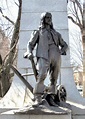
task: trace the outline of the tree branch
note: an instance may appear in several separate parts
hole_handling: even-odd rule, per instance
[[[4,15],[2,15],[2,16],[14,25],[15,23],[6,16]]]
[[[0,13],[2,14],[2,18],[3,17],[7,20],[14,25],[15,23],[9,18],[3,14],[1,7],[0,8]]]
[[[75,2],[73,3],[76,16],[76,18],[79,23],[77,23],[81,25],[81,21],[80,21],[77,8],[79,8],[78,4],[77,3],[78,2]],[[77,6],[75,5],[77,4]]]
[[[78,26],[79,26],[80,29],[81,29],[81,33],[83,28],[83,23],[82,23],[82,20],[80,19],[83,18],[83,11],[82,11],[82,6],[81,6],[81,3],[79,2],[79,0],[70,0],[73,5],[72,5],[72,7],[69,9],[70,15],[68,15],[68,18],[71,19],[72,22]],[[79,17],[79,13],[81,15],[81,18]],[[73,8],[73,11],[72,11]],[[75,11],[73,12],[73,11]]]
[[[81,28],[80,24],[75,21],[71,16],[68,16],[69,20],[70,18],[72,22],[77,25]]]

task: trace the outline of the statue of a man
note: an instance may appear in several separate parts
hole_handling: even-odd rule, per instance
[[[38,72],[37,81],[33,92],[35,97],[35,105],[38,105],[42,103],[42,97],[41,97],[44,92],[44,87],[45,89],[44,82],[44,81],[47,75],[48,70],[49,72],[50,78],[49,93],[55,94],[55,87],[57,83],[58,75],[60,71],[61,61],[61,55],[66,55],[66,51],[68,46],[64,40],[62,38],[61,34],[56,31],[53,26],[52,20],[52,16],[51,13],[47,12],[41,14],[41,19],[39,29],[34,31],[32,34],[30,39],[27,45],[28,58],[31,59],[33,56],[33,52],[32,52],[36,44],[37,44],[36,54],[37,60],[37,68]]]

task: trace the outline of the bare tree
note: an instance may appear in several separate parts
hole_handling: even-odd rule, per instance
[[[83,97],[85,97],[85,0],[84,0],[83,5],[83,20],[82,18],[83,24],[83,31],[82,35],[83,45]]]
[[[19,8],[18,12],[18,16],[16,22],[15,23],[7,16],[3,14],[3,11],[1,7],[0,10],[0,11],[3,17],[12,24],[14,25],[14,29],[13,34],[11,39],[10,50],[9,52],[2,61],[0,67],[0,89],[1,87],[0,91],[1,89],[0,96],[3,97],[5,95],[9,88],[11,84],[12,75],[10,71],[11,71],[10,68],[10,64],[13,64],[15,59],[16,55],[17,44],[19,39],[19,32],[20,24],[21,14],[22,0],[18,0],[19,4],[20,5],[17,4]],[[5,1],[8,2],[7,0]]]
[[[83,26],[82,20],[83,18],[83,6],[81,0],[69,0],[68,5],[68,18],[71,19],[72,22],[78,26],[79,26],[79,27],[81,31],[82,34]]]
[[[83,4],[81,1],[83,0],[69,0],[68,5],[68,14],[68,18],[72,20],[71,21],[79,27],[81,31],[82,38],[83,52],[83,97],[85,97],[85,0],[84,0]],[[69,7],[70,6],[71,4],[71,7]]]
[[[82,85],[83,81],[82,83],[83,79],[83,76],[79,74],[82,74],[83,69],[82,64],[82,59],[83,61],[82,57],[83,59],[83,53],[82,42],[81,35],[80,31],[76,30],[73,30],[73,32],[69,30],[70,34],[69,32],[70,36],[70,52],[71,54],[70,59],[72,67],[73,67],[74,77],[75,80],[74,80],[77,85]]]

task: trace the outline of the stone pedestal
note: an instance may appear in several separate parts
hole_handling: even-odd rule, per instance
[[[49,119],[47,118],[52,119],[71,119],[70,115],[19,115],[7,114],[3,114],[5,115],[0,115],[0,119]]]
[[[12,109],[8,110],[7,109],[2,111],[0,114],[0,119],[49,119],[47,118],[52,119],[71,119],[71,114],[70,110],[64,109],[57,107],[51,107],[51,109],[47,109],[47,108],[40,110],[42,109],[36,109],[35,108],[34,113],[32,109],[29,110],[29,113],[23,114],[14,114],[14,112],[18,111],[15,109],[14,111],[13,109],[11,110]]]

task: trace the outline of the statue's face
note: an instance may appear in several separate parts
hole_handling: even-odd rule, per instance
[[[48,13],[47,15],[46,13],[45,20],[45,24],[51,25],[52,21],[52,15]]]

